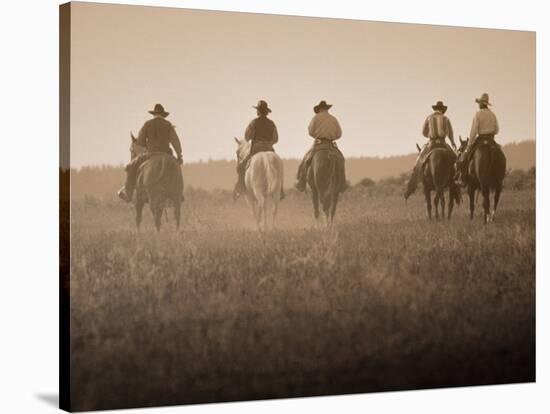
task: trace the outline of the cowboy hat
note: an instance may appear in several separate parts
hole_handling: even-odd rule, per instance
[[[319,113],[320,110],[327,110],[331,108],[333,106],[328,104],[323,99],[318,105],[314,106],[314,108],[313,109],[315,113]]]
[[[256,106],[253,106],[253,109],[254,108],[261,112],[265,114],[272,112],[270,108],[268,106],[267,102],[263,100],[260,100]]]
[[[169,112],[166,112],[161,104],[156,104],[153,110],[148,111],[150,114],[155,115],[159,115],[163,117],[167,117],[169,114]]]
[[[447,110],[447,106],[442,103],[444,102],[440,101],[436,101],[438,102],[434,105],[432,105],[432,109],[435,110],[442,110],[440,111],[445,112]]]
[[[476,98],[475,101],[477,103],[481,103],[487,105],[491,105],[491,103],[489,101],[489,97],[488,93],[483,93],[480,98]]]

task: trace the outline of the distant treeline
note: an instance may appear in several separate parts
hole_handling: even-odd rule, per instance
[[[375,185],[379,187],[385,187],[389,192],[392,187],[401,186],[409,173],[416,158],[416,153],[403,156],[381,157],[368,157],[350,158],[346,160],[346,167],[348,178],[353,185],[368,187]],[[112,197],[124,182],[125,173],[123,166],[94,166],[71,170],[71,194],[73,199],[89,196],[103,199]],[[212,161],[183,164],[183,173],[186,189],[219,190],[232,190],[236,179],[235,161],[218,160]],[[507,179],[507,186],[512,185],[515,189],[520,187],[527,188],[534,187],[534,168],[536,163],[535,148],[535,141],[523,141],[503,146],[507,159],[507,166],[509,173]],[[284,162],[285,176],[285,187],[292,187],[299,161],[287,158]]]

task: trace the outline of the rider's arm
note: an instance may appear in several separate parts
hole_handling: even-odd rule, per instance
[[[278,133],[276,125],[274,123],[274,127],[272,139],[273,144],[277,143],[278,141]]]
[[[450,141],[453,147],[456,149],[456,145],[454,139],[454,134],[452,126],[450,121],[449,118],[446,118],[447,128],[447,134]]]
[[[313,117],[309,124],[308,128],[308,132],[311,137],[313,138],[317,138],[316,133],[316,117]]]
[[[176,132],[174,127],[171,128],[170,137],[170,142],[176,153],[178,159],[182,159],[182,149],[180,140]]]
[[[494,135],[497,135],[499,132],[499,125],[498,120],[495,114],[495,128]]]
[[[429,118],[426,118],[426,119],[423,125],[422,132],[423,136],[427,138],[429,137]]]
[[[477,112],[474,116],[472,123],[470,134],[470,142],[477,137],[478,133],[478,121]]]
[[[254,139],[255,137],[255,120],[254,120],[250,122],[250,123],[246,128],[244,137],[246,141],[250,141]]]
[[[335,117],[334,119],[335,122],[334,127],[335,129],[334,134],[335,132],[334,139],[332,140],[336,140],[342,137],[342,130],[340,125],[337,119]]]
[[[140,130],[138,134],[137,140],[137,144],[141,146],[145,147],[147,143],[147,139],[146,126],[148,124],[144,124]]]

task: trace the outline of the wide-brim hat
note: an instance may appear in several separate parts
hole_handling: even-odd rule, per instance
[[[437,101],[435,105],[432,105],[432,109],[435,110],[440,110],[444,112],[447,110],[447,106],[441,101]]]
[[[476,98],[475,101],[476,103],[480,103],[488,105],[492,105],[491,104],[489,101],[489,96],[487,93],[483,93],[480,98]]]
[[[323,100],[317,105],[316,106],[315,105],[313,109],[315,113],[319,113],[320,110],[326,110],[330,109],[333,105],[325,103],[327,102]]]
[[[153,110],[148,111],[150,114],[155,115],[159,115],[165,117],[169,116],[169,112],[166,112],[161,104],[156,104]]]
[[[267,102],[263,100],[260,100],[256,106],[254,106],[252,107],[263,113],[270,113],[272,112],[270,108],[268,106]]]

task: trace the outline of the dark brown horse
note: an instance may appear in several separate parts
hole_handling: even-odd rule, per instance
[[[312,160],[307,175],[307,181],[311,190],[312,199],[314,211],[314,217],[318,222],[320,212],[319,207],[321,204],[327,228],[333,224],[340,191],[341,174],[339,162],[340,155],[337,150],[328,148],[326,149],[317,149],[313,155]]]
[[[495,220],[496,212],[502,190],[504,177],[506,172],[506,158],[500,147],[491,139],[480,138],[475,145],[474,151],[467,166],[461,165],[469,139],[463,140],[460,137],[459,162],[457,168],[461,168],[463,172],[463,181],[465,182],[470,202],[470,219],[474,218],[475,198],[476,191],[479,191],[483,197],[484,219],[485,223]],[[494,191],[494,200],[492,212],[490,209],[490,193]]]
[[[162,215],[169,204],[173,205],[176,228],[179,229],[181,212],[181,205],[183,201],[183,180],[180,166],[171,154],[164,153],[151,153],[149,156],[138,168],[135,193],[136,225],[139,230],[142,219],[142,214],[145,203],[149,203],[151,211],[153,215],[156,228],[160,232]],[[130,149],[132,159],[139,155],[143,154],[147,151],[143,146],[139,145],[135,137],[131,134],[132,143]]]
[[[460,204],[460,194],[454,182],[456,155],[450,150],[444,147],[432,149],[421,170],[421,176],[426,203],[427,210],[429,219],[432,220],[432,192],[435,192],[434,205],[435,203],[435,219],[445,218],[445,210],[446,204],[445,195],[445,191],[449,190],[449,203],[447,217],[450,220],[455,202]],[[422,149],[417,145],[419,153]],[[441,217],[440,215],[439,208],[441,208]]]

